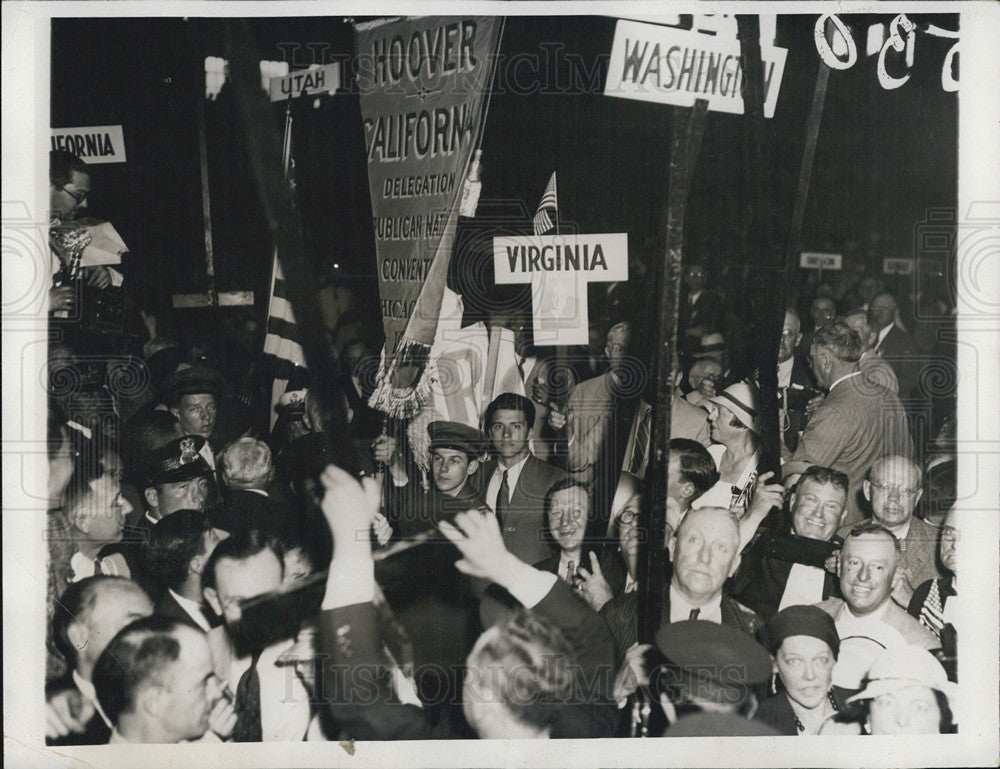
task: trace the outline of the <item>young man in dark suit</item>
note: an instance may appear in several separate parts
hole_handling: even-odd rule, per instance
[[[485,502],[494,509],[500,524],[505,545],[515,556],[527,563],[536,563],[554,554],[554,550],[545,537],[544,509],[547,492],[558,482],[566,477],[564,472],[534,456],[530,450],[529,441],[533,435],[535,416],[534,404],[527,398],[513,393],[502,393],[487,407],[484,417],[484,426],[495,457],[484,463],[481,472]]]

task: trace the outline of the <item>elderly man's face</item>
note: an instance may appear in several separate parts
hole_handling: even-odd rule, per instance
[[[821,483],[811,478],[806,478],[791,496],[791,513],[793,530],[797,535],[817,540],[830,541],[840,524],[846,504],[846,491],[829,483]]]
[[[78,526],[82,526],[88,540],[92,542],[107,543],[115,543],[121,540],[125,520],[132,507],[122,496],[120,485],[112,475],[105,474],[90,482],[91,493],[78,515],[80,516]]]
[[[848,538],[840,554],[840,587],[844,599],[855,616],[867,615],[876,610],[889,600],[898,563],[898,555],[893,542],[888,536],[880,534],[866,534]]]
[[[671,554],[674,568],[672,581],[690,598],[698,600],[710,600],[721,593],[725,580],[734,573],[739,564],[739,530],[729,511],[719,508],[701,508],[689,512],[682,522],[675,537],[671,542]]]
[[[786,313],[784,319],[781,338],[780,340],[778,358],[779,363],[789,360],[794,354],[796,348],[801,341],[802,337],[799,319],[790,313]]]
[[[880,331],[887,326],[894,322],[896,309],[895,301],[888,294],[882,294],[872,301],[869,307],[868,314],[868,318],[871,325],[876,331]]]
[[[950,514],[946,517],[941,529],[939,548],[939,554],[942,565],[951,573],[956,573],[957,553],[956,553],[959,536],[959,530],[954,515]]]
[[[870,703],[869,724],[871,735],[935,734],[940,732],[941,712],[934,691],[928,686],[914,685],[881,695]]]
[[[777,669],[789,698],[803,707],[810,709],[815,708],[823,702],[831,688],[833,670],[836,661],[832,651],[827,643],[812,636],[799,635],[785,638],[777,652],[775,659]]]
[[[608,358],[611,369],[619,368],[624,361],[628,353],[630,333],[627,327],[617,327],[608,333],[606,341],[605,353]]]
[[[182,395],[177,406],[170,410],[177,419],[184,434],[192,434],[201,436],[207,440],[215,428],[217,412],[216,396],[209,393]]]
[[[919,469],[908,460],[900,457],[879,464],[872,470],[871,479],[865,482],[863,488],[865,496],[871,502],[874,520],[890,528],[902,526],[911,520],[916,505],[922,495]]]

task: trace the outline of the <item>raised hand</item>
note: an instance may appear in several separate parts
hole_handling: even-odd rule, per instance
[[[455,564],[460,571],[471,576],[489,579],[502,584],[504,575],[512,559],[517,560],[505,547],[498,522],[493,512],[475,509],[455,515],[453,524],[446,521],[440,523],[439,528],[446,538],[456,546],[464,557]]]
[[[589,554],[592,570],[589,572],[581,566],[577,571],[581,581],[577,587],[579,593],[595,611],[598,611],[609,601],[614,597],[613,591],[603,574],[597,557],[592,550]]]

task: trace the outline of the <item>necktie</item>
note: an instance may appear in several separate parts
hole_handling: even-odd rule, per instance
[[[645,470],[645,461],[650,435],[650,423],[652,411],[651,409],[645,413],[638,426],[635,437],[633,451],[632,460],[628,469],[630,473],[642,478]]]
[[[504,470],[502,474],[502,480],[498,491],[494,508],[496,514],[499,522],[503,524],[509,505],[509,500],[508,471]]]
[[[96,575],[102,575],[103,571],[101,565],[101,558],[95,558],[94,561],[95,570],[94,573]]]
[[[576,569],[574,561],[569,561],[567,564],[566,582],[573,586],[574,580]]]
[[[262,742],[262,730],[260,712],[260,678],[256,667],[259,657],[259,653],[254,653],[250,667],[243,674],[238,683],[235,702],[236,722],[231,739],[235,742]]]
[[[697,620],[699,616],[700,612],[700,608],[691,609],[689,616],[689,620]]]

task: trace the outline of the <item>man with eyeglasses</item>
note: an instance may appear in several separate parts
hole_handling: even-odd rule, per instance
[[[904,456],[888,456],[876,461],[863,485],[864,496],[871,504],[873,520],[891,531],[900,543],[901,553],[899,571],[900,575],[893,588],[892,598],[903,607],[907,607],[917,586],[926,581],[942,576],[936,564],[938,529],[913,515],[917,503],[922,495],[922,474],[919,466]]]
[[[81,210],[86,208],[91,189],[91,175],[87,164],[77,156],[65,150],[50,151],[49,172],[49,195],[50,233],[57,233],[53,239],[54,246],[60,242],[60,234],[66,234],[70,223],[77,218]],[[124,279],[120,272],[106,266],[82,267],[82,273],[88,284],[99,289],[121,285]],[[73,309],[76,291],[72,285],[61,285],[50,289],[50,311],[69,311]],[[54,272],[60,268],[65,249],[54,247],[54,254],[58,260]]]

